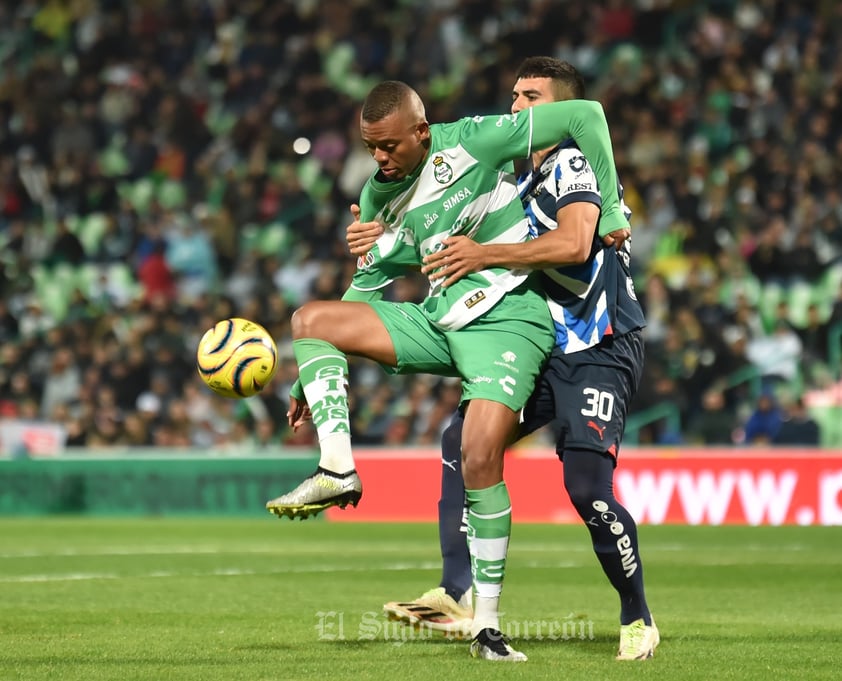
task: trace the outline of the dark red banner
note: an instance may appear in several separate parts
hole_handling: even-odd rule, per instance
[[[842,451],[794,449],[695,449],[624,449],[615,476],[615,492],[638,522],[648,524],[737,525],[842,525]],[[329,511],[331,521],[435,521],[440,490],[441,457],[437,450],[356,450],[358,469],[364,483],[364,496],[357,509]],[[550,450],[514,450],[507,454],[505,476],[512,500],[514,522],[546,522],[567,523],[579,521],[564,491],[561,464]]]

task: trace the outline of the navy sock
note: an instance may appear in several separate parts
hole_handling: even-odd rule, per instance
[[[565,487],[575,508],[584,521],[591,535],[594,550],[603,570],[620,597],[620,624],[628,624],[641,618],[650,626],[651,618],[644,592],[643,567],[640,559],[636,524],[632,517],[614,496],[613,485],[614,460],[608,455],[590,451],[575,451],[565,450],[563,459]]]
[[[442,561],[442,576],[440,584],[451,597],[458,601],[472,585],[471,563],[467,542],[465,519],[465,491],[461,465],[461,442],[463,418],[457,411],[442,437],[442,463],[441,496],[439,503],[439,533]]]

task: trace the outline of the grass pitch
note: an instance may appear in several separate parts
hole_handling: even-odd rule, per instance
[[[246,681],[326,681],[399,679],[586,679],[590,681],[620,679],[835,679],[842,662],[839,640],[842,629],[842,528],[640,527],[649,601],[663,638],[655,658],[642,664],[613,661],[618,635],[616,596],[601,573],[583,527],[515,525],[503,603],[504,625],[531,660],[517,666],[470,659],[466,644],[398,627],[379,616],[383,601],[412,598],[439,582],[437,529],[430,525],[358,525],[279,521],[271,517],[241,520],[47,518],[0,520],[0,679]]]

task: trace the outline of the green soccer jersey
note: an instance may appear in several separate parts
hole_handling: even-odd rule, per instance
[[[453,235],[467,236],[479,243],[516,243],[528,239],[528,225],[511,171],[513,159],[528,158],[535,149],[546,148],[571,135],[592,163],[603,191],[603,226],[618,229],[629,225],[622,213],[616,191],[616,175],[605,118],[599,103],[583,100],[571,100],[532,107],[511,115],[465,118],[453,123],[431,125],[430,150],[414,173],[399,181],[380,181],[375,173],[364,186],[360,201],[362,221],[378,220],[386,230],[366,257],[359,259],[357,271],[345,299],[361,300],[379,297],[379,291],[410,268],[420,265],[424,256],[442,249],[442,240]],[[458,330],[493,307],[504,295],[525,281],[530,271],[495,267],[468,275],[446,290],[434,280],[422,306],[432,322],[444,330]]]

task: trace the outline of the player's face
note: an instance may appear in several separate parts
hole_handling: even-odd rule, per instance
[[[427,151],[426,141],[429,137],[429,126],[426,121],[419,122],[412,113],[402,109],[376,122],[361,121],[361,137],[368,151],[377,163],[382,173],[392,180],[402,179],[413,172],[423,160]]]
[[[553,82],[551,78],[541,77],[534,77],[530,78],[522,78],[517,80],[512,91],[512,104],[511,109],[512,113],[516,113],[526,108],[543,103],[550,103],[556,101],[553,89]]]

